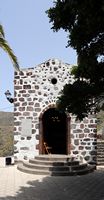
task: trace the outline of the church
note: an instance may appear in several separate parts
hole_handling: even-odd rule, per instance
[[[60,95],[60,93],[66,83],[73,83],[73,78],[70,73],[73,66],[69,64],[63,62],[57,59],[50,59],[36,66],[31,68],[21,69],[21,71],[16,71],[14,78],[14,157],[15,161],[19,161],[28,160],[34,158],[35,156],[47,154],[49,153],[57,155],[70,155],[76,158],[83,158],[87,162],[96,162],[97,134],[97,122],[95,114],[90,114],[81,121],[76,120],[76,116],[75,116],[70,113],[64,112],[57,110],[56,105],[57,99]]]

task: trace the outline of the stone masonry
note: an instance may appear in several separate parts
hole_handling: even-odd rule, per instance
[[[71,65],[63,63],[57,59],[51,59],[33,68],[22,69],[21,72],[15,72],[14,83],[14,156],[15,160],[21,160],[26,159],[26,160],[42,153],[41,148],[41,136],[40,138],[41,130],[41,122],[42,116],[45,111],[56,106],[57,97],[60,95],[60,92],[63,88],[65,84],[69,82],[73,84],[73,77],[69,74],[72,67]],[[84,118],[83,121],[76,121],[76,117],[69,113],[67,116],[68,126],[67,153],[72,155],[76,157],[83,157],[87,161],[96,161],[96,116],[90,114],[88,118]]]

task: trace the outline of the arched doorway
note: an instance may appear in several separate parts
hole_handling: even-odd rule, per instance
[[[46,143],[50,148],[51,146],[51,153],[54,154],[67,154],[67,117],[65,113],[66,112],[61,112],[59,111],[55,108],[50,108],[46,111],[45,111],[42,117],[43,134],[43,142],[47,142]],[[45,154],[45,151],[44,152]]]

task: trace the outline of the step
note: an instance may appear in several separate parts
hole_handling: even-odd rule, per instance
[[[104,153],[104,149],[97,149],[97,153]]]
[[[69,171],[70,169],[75,170],[83,169],[87,167],[87,164],[73,165],[67,166],[69,165],[63,166],[65,165],[61,166],[47,165],[32,164],[32,163],[27,162],[23,162],[23,165],[28,168],[36,169],[43,170],[41,169],[48,171],[46,170],[51,171]]]
[[[99,165],[98,167],[97,165],[97,170],[103,170],[104,172],[104,165]]]
[[[97,160],[97,165],[104,165],[104,161],[101,161]]]
[[[97,144],[97,148],[100,148],[104,147],[104,144]]]
[[[104,154],[99,154],[101,153],[97,154],[97,157],[104,157]]]
[[[104,158],[100,157],[97,157],[97,161],[101,162],[99,161],[103,162],[102,161],[104,162]]]
[[[104,144],[102,145],[97,145],[97,149],[104,149]]]
[[[24,163],[19,163],[17,167],[17,169],[23,172],[31,174],[40,175],[49,175],[49,172],[47,171],[38,170],[25,167],[23,164]]]
[[[97,141],[97,145],[102,144],[104,144],[104,141]]]
[[[100,154],[97,154],[97,158],[104,158],[104,155]]]
[[[65,166],[69,165],[67,166],[73,165],[71,166],[79,165],[79,161],[74,161],[70,162],[72,161],[68,162],[59,160],[55,161],[50,160],[46,160],[42,159],[44,160],[40,160],[36,158],[35,159],[31,159],[30,158],[29,163],[42,165],[46,165],[59,166]]]
[[[104,155],[100,154],[99,155],[98,153],[97,158],[104,158]]]
[[[35,158],[36,160],[40,160],[44,161],[42,160],[49,161],[56,161],[54,162],[58,161],[67,162],[72,161],[72,157],[71,159],[70,154],[69,156],[67,155],[60,155],[54,154],[50,154],[48,155],[43,155],[35,156]]]
[[[104,166],[104,161],[100,162],[102,161],[98,162],[100,161],[97,161],[97,165]]]
[[[57,170],[61,171],[65,171],[69,170],[69,167],[67,166],[57,166],[45,165],[41,165],[31,164],[27,162],[23,162],[23,165],[28,168],[36,169],[48,171],[59,171]]]
[[[97,157],[100,156],[104,156],[104,153],[99,153],[98,151],[97,156]]]
[[[95,167],[95,165],[90,165],[86,163],[83,164],[79,164],[79,161],[75,160],[75,162],[70,156],[64,155],[39,155],[34,158],[19,164],[17,168],[21,171],[28,173],[41,175],[58,176],[63,176],[78,175],[85,174],[94,171]]]
[[[36,169],[27,168],[27,167],[22,164],[24,163],[19,163],[19,165],[17,167],[20,171],[31,174],[43,175],[56,176],[66,176],[79,175],[83,175],[91,172],[95,170],[95,167],[93,166],[88,166],[84,169],[80,170],[75,171],[77,170],[71,170],[71,169],[68,171],[48,171]]]

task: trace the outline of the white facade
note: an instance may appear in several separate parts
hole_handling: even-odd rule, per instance
[[[14,87],[15,96],[14,109],[14,152],[15,160],[21,160],[25,159],[34,158],[34,156],[39,155],[40,135],[40,123],[39,119],[46,110],[51,107],[54,107],[56,103],[58,97],[65,84],[73,82],[73,78],[70,74],[70,71],[73,65],[66,64],[57,59],[51,59],[33,68],[26,69],[22,69],[21,72],[15,72]],[[81,122],[76,122],[75,117],[70,115],[71,118],[70,123],[70,142],[69,146],[71,146],[70,151],[71,154],[84,156],[86,160],[95,160],[96,148],[96,120],[95,116],[90,116]]]

